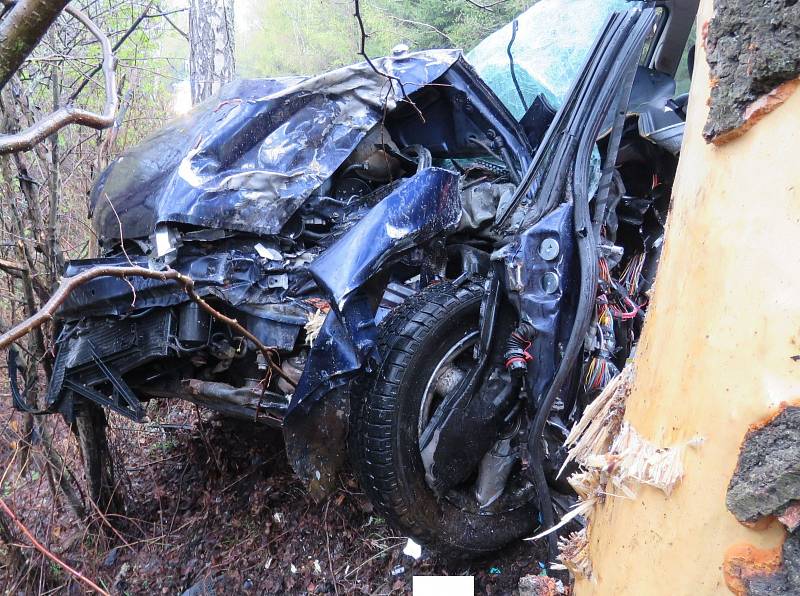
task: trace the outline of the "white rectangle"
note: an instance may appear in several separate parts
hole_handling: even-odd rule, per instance
[[[412,590],[413,596],[474,596],[474,577],[470,576],[414,576],[412,582]]]

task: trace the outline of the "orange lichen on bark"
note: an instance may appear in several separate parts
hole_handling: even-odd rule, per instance
[[[800,399],[788,401],[782,401],[776,409],[770,412],[763,418],[749,425],[747,435],[745,436],[745,440],[750,433],[760,430],[771,423],[788,407],[800,407]]]
[[[781,566],[781,545],[768,549],[760,549],[748,543],[740,543],[729,547],[724,556],[723,571],[725,582],[730,591],[738,596],[747,596],[747,580],[752,577],[762,575],[769,575],[776,572]]]

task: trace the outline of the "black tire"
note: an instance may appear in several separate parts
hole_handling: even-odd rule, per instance
[[[85,402],[80,405],[80,409],[75,418],[75,432],[83,465],[88,498],[92,499],[99,509],[105,513],[122,513],[124,507],[122,495],[115,483],[114,464],[106,433],[107,421],[103,408],[93,403]],[[87,511],[93,514],[92,507],[87,502]]]
[[[533,502],[510,511],[488,515],[463,511],[446,498],[438,499],[426,482],[418,444],[418,422],[424,389],[436,365],[451,346],[478,327],[482,285],[472,282],[456,288],[447,282],[428,288],[393,311],[381,325],[378,345],[383,362],[365,384],[365,390],[355,397],[352,425],[352,445],[354,461],[362,486],[377,508],[402,532],[441,555],[450,558],[473,558],[490,553],[531,532],[536,524],[536,508]]]

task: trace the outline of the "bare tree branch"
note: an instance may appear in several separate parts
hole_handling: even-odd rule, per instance
[[[71,575],[98,593],[106,596],[110,596],[110,594],[84,575],[70,566],[54,554],[40,543],[4,501],[0,498],[0,507],[4,512],[17,526],[20,530],[38,551],[65,570]]]
[[[0,89],[7,83],[40,41],[43,36],[67,5],[70,0],[21,0],[13,4],[0,22]],[[12,3],[3,1],[4,6]]]
[[[25,266],[19,263],[11,261],[4,259],[0,259],[0,270],[4,271],[10,274],[17,274],[21,272],[25,269]]]
[[[433,25],[423,22],[399,17],[386,10],[382,9],[377,6],[373,6],[373,9],[378,11],[378,12],[394,21],[435,32],[436,33],[445,39],[450,43],[454,43],[452,38],[446,33]]]
[[[502,4],[509,0],[497,0],[489,4],[485,5],[479,3],[474,0],[465,0],[470,4],[480,9],[485,10],[489,12],[493,12],[492,7]]]
[[[226,324],[250,341],[262,352],[271,371],[280,376],[294,387],[296,383],[286,375],[273,359],[275,351],[263,344],[260,340],[237,321],[219,312],[208,304],[194,289],[194,280],[173,269],[154,271],[143,267],[115,266],[100,266],[82,272],[77,275],[64,279],[48,301],[33,315],[0,335],[0,349],[7,348],[14,342],[51,320],[60,306],[77,287],[97,277],[104,276],[112,276],[124,279],[128,277],[143,277],[153,279],[175,281],[181,286],[190,298],[213,317]]]
[[[118,105],[118,98],[116,92],[115,59],[111,45],[107,37],[86,14],[74,7],[67,6],[65,11],[86,26],[101,45],[103,53],[102,69],[104,74],[106,99],[103,112],[99,114],[70,105],[62,107],[28,128],[16,134],[0,135],[0,154],[12,153],[31,149],[37,144],[60,129],[72,123],[79,124],[96,129],[108,128],[113,124]]]
[[[148,13],[155,0],[151,0],[145,7],[141,14],[139,16],[123,34],[117,42],[112,47],[112,53],[117,51],[122,45],[138,27],[144,19],[148,17]],[[104,67],[102,63],[96,66],[86,77],[79,87],[70,95],[70,100],[75,100],[91,79],[95,75]]]
[[[360,29],[360,48],[358,54],[363,57],[372,70],[377,74],[384,77],[390,82],[395,81],[400,88],[404,99],[414,108],[423,122],[425,122],[424,116],[419,108],[410,98],[406,91],[402,81],[397,77],[382,71],[375,65],[366,52],[366,41],[369,36],[366,31],[360,11],[360,0],[354,0],[354,16]]]
[[[183,12],[187,9],[180,9],[171,11],[147,14],[145,18],[156,18],[163,17],[168,24],[178,33],[188,41],[189,41],[189,35],[176,24],[170,17],[170,15],[177,13]]]

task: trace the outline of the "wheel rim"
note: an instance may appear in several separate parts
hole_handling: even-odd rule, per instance
[[[479,333],[478,329],[470,332],[453,345],[436,365],[426,385],[420,405],[418,424],[418,444],[429,421],[437,397],[444,397],[436,391],[442,388],[440,381],[443,375],[453,370],[456,360],[470,348],[477,343]]]

